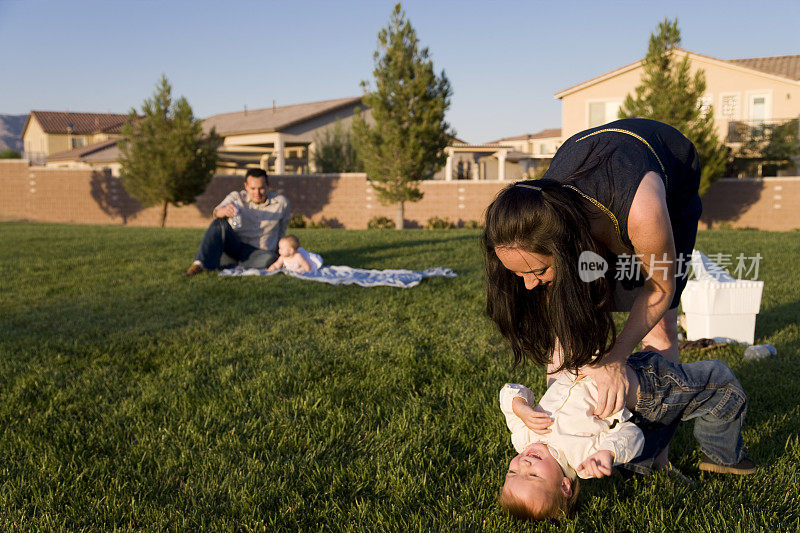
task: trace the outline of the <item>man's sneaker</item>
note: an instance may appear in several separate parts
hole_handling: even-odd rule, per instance
[[[190,277],[201,273],[204,272],[204,268],[198,263],[193,263],[183,275],[185,277]]]
[[[717,464],[704,454],[701,453],[701,460],[698,468],[703,471],[726,474],[747,475],[755,473],[757,469],[756,464],[750,459],[745,457],[737,464],[728,466]]]

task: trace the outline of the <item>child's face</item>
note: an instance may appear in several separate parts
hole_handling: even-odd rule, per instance
[[[285,240],[280,240],[278,247],[279,255],[283,257],[290,257],[296,253],[296,249],[289,241]]]
[[[565,498],[572,495],[571,482],[564,474],[562,469],[545,444],[541,443],[533,443],[510,461],[503,488],[503,492],[512,495],[517,499],[539,508],[546,506],[559,496],[559,491]]]

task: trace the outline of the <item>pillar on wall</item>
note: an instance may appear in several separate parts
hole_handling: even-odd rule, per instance
[[[313,153],[315,149],[315,145],[312,141],[307,147],[306,152],[306,156],[308,163],[308,173],[316,173],[317,169],[315,159],[313,156]]]
[[[473,161],[470,167],[471,172],[473,180],[477,180],[481,179],[480,172],[480,165],[479,160],[477,156],[473,155]]]
[[[284,150],[285,146],[283,137],[278,133],[274,144],[275,154],[275,173],[280,175],[285,173],[285,157]]]
[[[507,152],[507,150],[501,150],[497,153],[498,161],[498,180],[503,182],[506,178],[505,173],[505,167]]]
[[[453,152],[451,148],[447,147],[445,150],[447,157],[445,168],[445,181],[451,181],[453,177]]]

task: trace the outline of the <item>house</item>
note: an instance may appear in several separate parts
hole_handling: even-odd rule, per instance
[[[712,107],[718,137],[729,145],[735,145],[742,141],[743,133],[759,124],[784,122],[800,116],[800,55],[724,60],[676,48],[675,53],[678,60],[688,56],[692,75],[701,68],[705,73],[706,91],[698,105]],[[562,101],[562,132],[565,139],[580,131],[616,120],[626,95],[634,93],[636,87],[640,85],[643,72],[643,59],[616,69],[563,90],[554,95]]]
[[[35,110],[30,112],[22,132],[24,153],[23,157],[36,164],[44,164],[50,155],[73,150],[119,138],[122,126],[127,118],[126,114],[64,112],[44,111]]]
[[[203,121],[204,131],[209,132],[213,126],[224,141],[218,152],[219,157],[218,168],[225,173],[244,173],[249,167],[261,167],[274,174],[305,174],[314,172],[313,152],[315,141],[325,130],[339,121],[344,129],[349,129],[356,109],[366,109],[360,96],[308,103],[252,110],[246,108],[242,111],[211,116]],[[369,117],[369,111],[365,110],[365,117]]]
[[[527,155],[527,157],[522,163],[526,175],[531,176],[541,173],[547,168],[555,153],[562,143],[561,129],[556,128],[542,130],[533,134],[528,134],[500,139],[494,142],[512,146],[513,150]]]
[[[120,169],[118,140],[115,138],[90,144],[48,156],[44,166],[51,168],[79,168],[108,171],[113,176],[119,176]]]

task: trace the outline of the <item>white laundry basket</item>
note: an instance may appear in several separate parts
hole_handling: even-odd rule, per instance
[[[701,252],[694,250],[692,256],[692,269],[697,279],[689,280],[681,298],[682,307],[686,317],[687,340],[722,337],[750,344],[754,343],[755,320],[760,308],[763,285],[763,281],[735,280],[723,269],[714,263]]]

